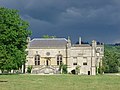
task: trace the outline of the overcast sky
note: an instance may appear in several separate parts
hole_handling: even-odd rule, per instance
[[[35,37],[42,37],[42,36],[47,34],[50,35],[54,35],[58,37],[66,37],[70,36],[73,42],[74,42],[78,41],[78,37],[81,36],[84,41],[88,41],[89,42],[94,39],[95,40],[106,43],[113,43],[120,42],[120,0],[0,0],[0,6],[3,7],[11,8],[20,10],[21,17],[26,20],[30,23],[30,28],[32,31],[32,38]]]

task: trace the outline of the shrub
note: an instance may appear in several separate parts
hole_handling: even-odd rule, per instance
[[[103,66],[99,66],[99,68],[96,67],[97,70],[95,71],[98,71],[97,74],[103,74],[105,70],[105,67]],[[108,69],[109,71],[109,67],[107,67]],[[106,70],[107,70],[107,69],[106,68]]]
[[[28,66],[27,69],[27,73],[31,73],[32,67],[33,66]]]
[[[64,67],[61,69],[63,69],[62,72],[63,74],[67,74],[67,65],[66,64],[62,66]]]
[[[76,66],[75,71],[77,75],[80,73],[80,66],[78,66],[80,65]]]
[[[67,65],[62,63],[61,64],[59,68],[60,69],[58,70],[62,72],[60,73],[67,74]]]

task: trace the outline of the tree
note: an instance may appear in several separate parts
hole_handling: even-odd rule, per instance
[[[32,66],[28,66],[27,71],[27,73],[31,73],[33,67]]]
[[[25,21],[21,19],[19,15],[18,10],[5,8],[3,7],[1,7],[0,10],[0,68],[2,71],[7,70],[9,71],[13,69],[14,70],[21,68],[22,64],[24,63],[26,58],[26,54],[25,50],[27,46],[27,38],[31,33],[32,32],[28,30],[28,26],[29,26],[28,22]]]
[[[63,63],[61,63],[59,67],[59,71],[61,71],[61,73],[66,74],[67,74],[67,65]]]
[[[105,55],[103,59],[104,72],[109,73],[117,73],[119,71],[120,59],[120,54],[119,52],[120,48],[119,50],[117,46],[117,50],[115,46],[107,46],[109,45],[105,46]]]
[[[41,37],[46,38],[56,38],[56,36],[54,36],[44,35]]]
[[[101,66],[101,62],[99,62],[99,66],[98,71],[99,74],[103,74],[104,70],[104,66]],[[97,71],[97,66],[96,69]]]

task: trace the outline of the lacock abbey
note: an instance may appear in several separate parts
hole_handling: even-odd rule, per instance
[[[104,46],[105,45],[101,44],[98,45],[94,39],[91,43],[92,44],[83,44],[81,43],[81,39],[79,36],[79,43],[77,44],[71,44],[71,42],[70,38],[66,39],[67,38],[35,38],[31,40],[30,37],[28,40],[29,44],[28,42],[27,50],[28,54],[26,58],[27,61],[25,65],[25,72],[27,72],[28,67],[31,66],[32,66],[31,74],[59,74],[60,72],[59,68],[62,63],[67,65],[67,69],[68,73],[74,73],[77,66],[78,68],[79,66],[79,75],[95,75],[98,73],[98,69],[101,65],[102,67],[102,59],[104,55]]]

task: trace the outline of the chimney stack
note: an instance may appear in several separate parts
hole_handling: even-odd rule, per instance
[[[81,45],[82,40],[80,36],[79,39],[79,45]]]

